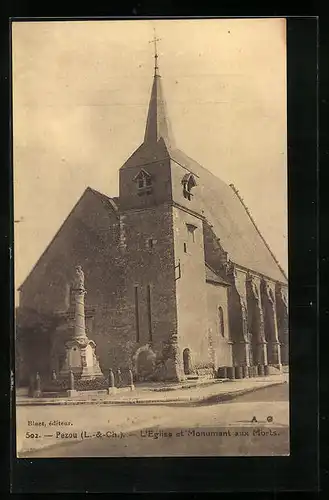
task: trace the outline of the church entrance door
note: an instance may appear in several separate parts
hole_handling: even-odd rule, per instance
[[[151,380],[154,374],[155,362],[155,355],[153,351],[149,349],[145,349],[140,351],[137,356],[136,363],[136,372],[138,381],[144,381]]]

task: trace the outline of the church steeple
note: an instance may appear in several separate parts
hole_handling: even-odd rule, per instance
[[[154,35],[153,40],[149,43],[154,43],[154,74],[151,94],[148,111],[144,140],[144,144],[155,144],[161,139],[163,139],[167,147],[174,147],[174,141],[168,117],[166,103],[164,97],[160,73],[159,72],[158,62],[157,41],[161,40]]]

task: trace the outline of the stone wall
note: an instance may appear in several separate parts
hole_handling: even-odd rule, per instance
[[[214,365],[216,370],[221,366],[232,366],[232,348],[228,312],[228,287],[215,284],[217,285],[208,283],[207,288],[207,309],[208,331],[211,338],[212,346],[214,353]],[[218,307],[222,307],[223,312],[224,328],[223,335],[220,329]]]
[[[171,197],[171,186],[170,161],[166,149],[159,144],[152,152],[149,145],[143,145],[131,158],[120,170],[119,174],[120,206],[123,211],[134,209],[143,209],[164,203],[170,201]],[[143,168],[151,177],[151,184],[149,194],[141,194],[138,188],[138,184],[134,179]]]
[[[207,323],[207,301],[203,235],[202,220],[183,210],[174,206],[173,211],[174,230],[175,262],[177,266],[179,263],[180,277],[176,281],[177,309],[177,317],[178,325],[177,332],[179,344],[182,352],[186,348],[190,349],[193,366],[198,367],[206,367],[210,365],[211,361],[209,357]],[[187,224],[194,226],[193,235],[189,230]]]
[[[170,205],[162,205],[142,210],[133,210],[125,212],[121,217],[121,240],[125,242],[121,249],[121,257],[124,264],[124,285],[122,327],[118,341],[120,345],[118,351],[125,353],[125,363],[132,363],[132,369],[137,370],[132,361],[135,357],[136,351],[146,345],[160,357],[165,345],[177,330],[175,283],[175,267],[173,243],[173,231],[172,210]],[[138,296],[139,334],[136,328],[136,292]]]

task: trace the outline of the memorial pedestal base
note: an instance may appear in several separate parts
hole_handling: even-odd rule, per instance
[[[95,355],[95,343],[87,338],[75,339],[70,340],[66,344],[66,358],[62,370],[60,371],[59,378],[67,378],[71,371],[76,379],[91,380],[98,378],[104,378]]]

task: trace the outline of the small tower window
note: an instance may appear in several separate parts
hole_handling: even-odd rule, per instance
[[[142,195],[146,194],[147,195],[151,194],[152,190],[152,180],[151,176],[146,170],[142,169],[141,169],[139,173],[135,176],[133,180],[137,183],[138,191],[138,195],[142,196]]]
[[[196,185],[195,177],[190,173],[185,175],[184,176],[182,180],[183,190],[183,194],[186,199],[191,200],[193,195],[191,191]]]
[[[187,253],[187,245],[184,241],[184,253]]]
[[[153,249],[157,241],[153,238],[148,238],[146,241],[146,247],[149,249]]]
[[[195,242],[195,231],[197,228],[198,227],[192,224],[187,223],[186,225],[188,233],[188,237],[189,241]]]

